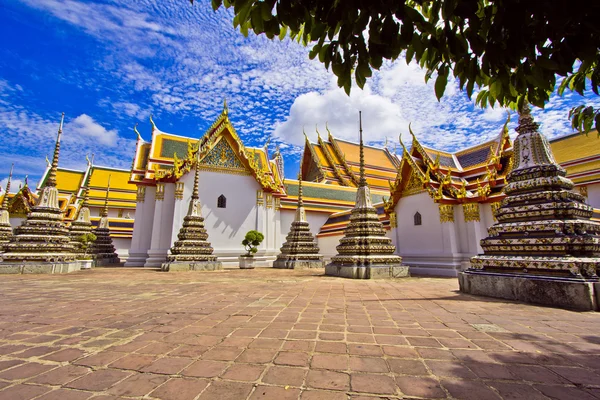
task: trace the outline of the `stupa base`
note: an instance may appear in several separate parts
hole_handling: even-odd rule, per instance
[[[96,267],[115,266],[121,266],[121,263],[119,258],[115,255],[114,257],[102,258],[97,258],[95,261],[95,265]]]
[[[174,272],[197,271],[207,271],[222,270],[223,268],[221,261],[184,261],[180,262],[176,261],[171,262],[167,262],[162,264],[161,269],[167,272]]]
[[[334,263],[326,264],[325,271],[325,275],[356,279],[374,279],[397,278],[409,277],[409,267],[401,264],[375,265],[364,266],[352,265],[342,265]]]
[[[273,262],[273,268],[284,269],[310,269],[323,268],[325,265],[324,261],[320,260],[294,260],[278,259]]]
[[[4,262],[0,263],[0,274],[57,274],[74,272],[81,270],[83,263],[82,261],[64,261],[62,262]]]
[[[597,293],[600,287],[597,279],[555,277],[536,275],[527,275],[487,272],[476,270],[468,270],[458,274],[460,292],[477,295],[519,301],[523,302],[584,311],[598,310],[598,302]]]

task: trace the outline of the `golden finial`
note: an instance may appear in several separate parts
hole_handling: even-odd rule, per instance
[[[360,171],[359,186],[362,187],[366,186],[365,170],[364,153],[363,133],[362,130],[362,113],[363,112],[359,111],[359,136],[360,140],[359,144],[360,156]]]
[[[509,132],[508,127],[509,121],[510,123],[511,117],[510,113],[507,109],[507,118],[504,124],[503,129],[503,133],[506,134]]]
[[[318,124],[316,124],[315,127],[318,137],[319,141],[321,140],[320,133],[318,130]]]
[[[10,189],[11,181],[13,172],[14,164],[12,162],[6,186],[5,194],[3,200],[2,205],[0,208],[0,210],[7,210],[8,208],[8,196]]]
[[[45,160],[48,168],[49,166],[50,168],[51,164],[49,160],[48,156],[46,153]]]
[[[416,137],[414,133],[411,128],[411,123],[409,123],[409,131],[412,136],[414,141],[417,141]]]
[[[133,129],[137,136],[137,140],[139,141],[141,140],[141,136],[138,130],[137,129],[138,123],[136,123]]]
[[[226,97],[224,97],[223,104],[223,109],[222,114],[226,116],[228,115],[228,107]]]
[[[28,186],[28,174],[26,174],[24,180],[24,186]]]
[[[384,147],[386,150],[388,145],[388,140],[387,136],[385,136]]]
[[[149,119],[150,122],[152,127],[152,132],[153,132],[157,129],[155,124],[153,120],[153,114],[150,114]]]
[[[91,164],[91,162],[87,153],[86,154],[85,159],[88,165],[88,168]]]
[[[403,142],[401,137],[402,135],[403,134],[399,134],[399,142],[401,145],[403,149],[403,153],[407,153],[407,151],[406,147]]]
[[[61,116],[61,120],[58,131],[54,152],[53,158],[50,170],[48,179],[46,181],[45,186],[49,186],[56,187],[56,177],[58,166],[60,146],[60,139],[62,134],[64,119],[64,111]]]
[[[107,185],[107,189],[105,199],[104,207],[102,212],[101,217],[108,217],[108,201],[110,189],[110,186],[111,174],[109,174]]]

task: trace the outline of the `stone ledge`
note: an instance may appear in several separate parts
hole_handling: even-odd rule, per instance
[[[198,261],[196,262],[169,262],[162,264],[161,270],[168,272],[175,272],[198,271],[206,271],[223,270],[222,263],[218,261]]]
[[[597,282],[581,279],[577,279],[536,276],[525,276],[510,274],[493,273],[478,271],[467,271],[459,273],[459,287],[461,292],[470,294],[497,298],[583,311],[598,311],[598,303],[596,291],[600,288]]]
[[[409,267],[404,265],[387,265],[379,266],[375,265],[369,266],[344,266],[331,263],[325,266],[325,275],[341,277],[353,279],[377,279],[396,278],[409,277]]]
[[[16,263],[4,262],[0,263],[0,274],[55,274],[68,273],[78,271],[80,271],[83,263],[79,261],[73,261],[71,262],[24,262]]]
[[[277,260],[273,262],[273,268],[284,269],[312,269],[323,268],[326,264],[322,261],[312,261],[292,260],[286,261],[288,260]]]

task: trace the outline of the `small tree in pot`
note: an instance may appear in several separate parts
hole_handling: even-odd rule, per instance
[[[264,239],[264,235],[256,230],[251,230],[246,234],[242,244],[245,248],[246,254],[240,256],[239,260],[240,264],[240,268],[247,268],[249,269],[254,268],[253,261],[254,254],[258,251],[258,247]]]

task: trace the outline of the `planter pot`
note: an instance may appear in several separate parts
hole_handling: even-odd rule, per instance
[[[242,269],[254,269],[255,267],[255,261],[254,257],[246,257],[240,256],[238,257],[239,263],[239,268]]]
[[[94,260],[89,259],[91,260],[79,260],[81,267],[82,270],[86,269],[90,269],[93,267],[94,261]]]

